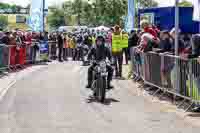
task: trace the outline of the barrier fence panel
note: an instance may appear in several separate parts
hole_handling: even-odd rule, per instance
[[[132,48],[131,50],[131,54],[133,73],[137,76],[141,76],[146,83],[164,90],[176,95],[187,99],[192,100],[196,103],[200,104],[200,60],[194,59],[193,60],[181,59],[181,58],[166,54],[160,54],[152,52],[151,52],[136,54],[135,49],[136,48]],[[178,80],[178,87],[176,87],[176,84]],[[177,62],[177,70],[175,66]]]
[[[179,58],[177,58],[173,56],[163,54],[159,54],[151,52],[147,53],[144,54],[148,57],[144,59],[148,62],[145,64],[145,69],[148,76],[145,77],[144,81],[152,84],[156,86],[171,92],[177,94],[184,96],[186,96],[186,82],[189,75],[189,69],[188,65],[189,61],[187,60],[183,60]],[[178,64],[178,73],[177,73],[175,65],[176,61]],[[176,83],[177,79],[179,82],[179,88],[176,87]]]
[[[141,61],[140,54],[136,53],[136,50],[133,46],[130,50],[132,62],[131,64],[132,64],[133,73],[136,77],[141,78],[142,78],[141,75],[141,65],[142,65]]]
[[[190,75],[188,79],[186,85],[187,83],[187,88],[188,88],[186,93],[187,95],[188,96],[192,98],[196,103],[200,104],[200,61],[197,59],[193,59],[195,60],[191,60],[190,63]]]
[[[49,58],[55,60],[57,57],[57,42],[55,41],[50,41],[48,42],[49,46]]]
[[[48,61],[49,58],[54,58],[56,57],[57,49],[57,44],[55,41],[43,42],[32,41],[32,44],[25,44],[18,46],[14,45],[10,45],[0,44],[0,69],[1,71],[5,70],[9,68],[10,69],[15,68],[19,66],[22,66],[28,63],[34,63],[37,61]]]
[[[49,51],[48,42],[46,41],[40,41],[39,44],[39,61],[47,61],[48,59],[48,49]]]
[[[0,44],[0,69],[1,69],[6,66],[4,66],[3,58],[4,44]]]

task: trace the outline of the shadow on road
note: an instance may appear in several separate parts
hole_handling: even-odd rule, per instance
[[[111,98],[106,98],[108,99],[105,99],[104,103],[101,103],[105,105],[110,105],[112,103],[116,103],[121,101]],[[95,97],[91,96],[87,99],[87,103],[100,103]]]
[[[9,75],[10,74],[14,73],[19,72],[28,68],[28,67],[39,66],[45,66],[50,65],[46,62],[38,62],[34,64],[28,64],[28,63],[24,65],[11,67],[10,68],[0,69],[0,79],[1,79]]]
[[[113,80],[126,80],[126,78],[124,77],[115,77],[114,75]]]
[[[200,113],[190,113],[192,114],[188,114],[187,116],[192,117],[199,117],[200,119]]]
[[[2,71],[0,71],[0,78],[3,78],[4,76],[8,76],[8,74]]]

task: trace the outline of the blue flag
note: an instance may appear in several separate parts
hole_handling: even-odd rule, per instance
[[[128,31],[129,32],[134,29],[135,23],[135,0],[128,0],[128,15],[126,19],[126,29],[125,27],[126,31]]]
[[[43,20],[44,8],[43,10],[44,6],[44,2],[43,1],[45,0],[32,0],[31,5],[30,12],[30,16],[28,22],[29,25],[32,30],[33,31],[38,32],[42,32],[44,28],[43,29],[43,24],[44,18]]]

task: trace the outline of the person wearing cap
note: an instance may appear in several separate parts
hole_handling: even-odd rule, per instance
[[[178,53],[179,55],[184,53],[186,49],[185,50],[185,45],[182,39],[180,38],[178,38]],[[171,51],[174,55],[175,53],[175,28],[171,28],[173,29],[170,31],[170,33],[172,40],[171,39],[172,42],[172,46]],[[182,30],[178,29],[179,34],[182,32],[180,31]]]
[[[120,45],[121,45],[121,30],[119,25],[117,25],[114,27],[114,31],[112,35],[112,52],[114,60],[115,68],[115,76],[118,77],[122,77],[122,66],[123,60],[122,49]]]
[[[171,40],[169,39],[171,39],[170,34],[166,29],[165,31],[161,31],[160,36],[160,40],[159,47],[161,50],[161,52],[171,52],[172,46]]]

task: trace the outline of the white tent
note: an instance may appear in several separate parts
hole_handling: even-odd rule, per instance
[[[104,26],[98,26],[100,27],[96,27],[95,30],[103,30],[103,28],[106,32],[107,31],[111,28]]]

